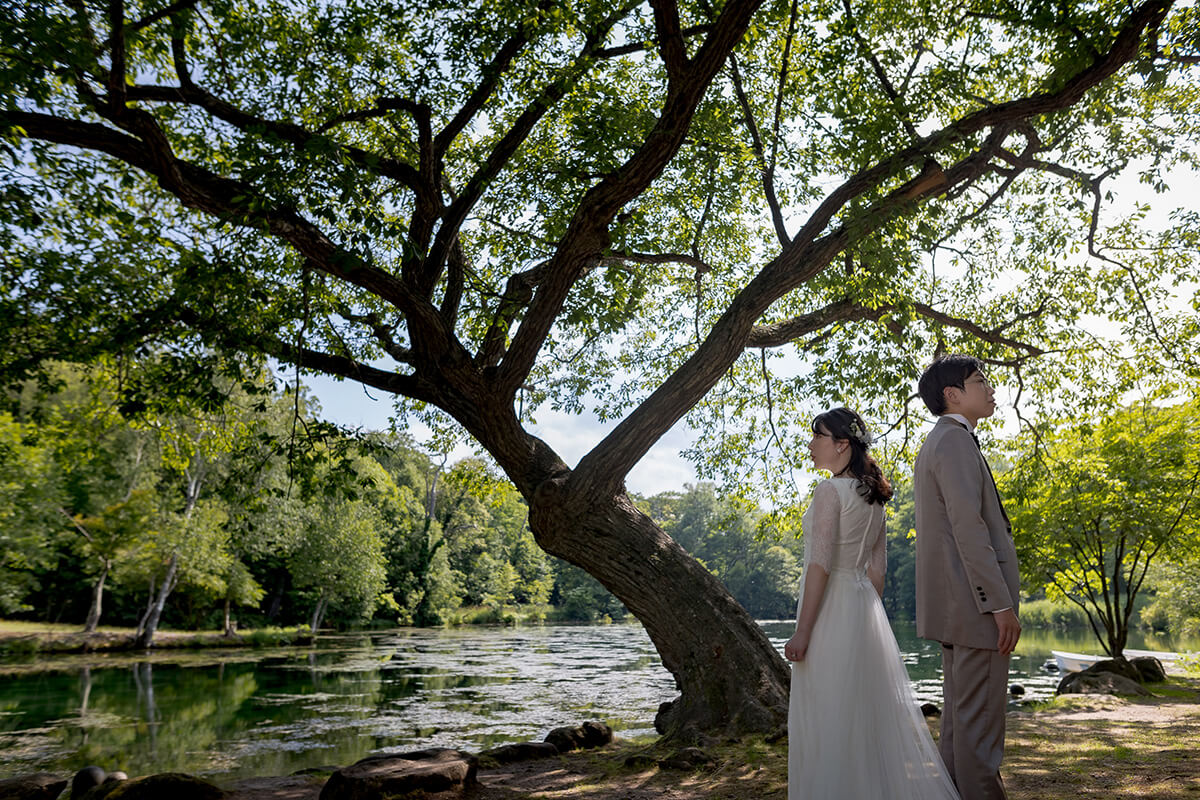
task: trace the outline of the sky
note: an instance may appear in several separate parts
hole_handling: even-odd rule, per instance
[[[308,375],[303,380],[320,404],[322,418],[347,426],[378,430],[388,429],[393,409],[389,397],[383,392],[349,381],[337,381],[326,376]],[[648,496],[668,491],[681,491],[686,483],[697,483],[694,467],[678,454],[692,443],[693,435],[682,420],[664,436],[631,471],[626,480],[627,490]],[[528,431],[547,442],[569,466],[573,466],[618,423],[603,423],[591,416],[576,416],[543,409],[537,413],[538,424],[526,426]],[[470,447],[462,446],[451,453],[451,463],[474,453]],[[410,432],[420,443],[422,430],[414,425]]]

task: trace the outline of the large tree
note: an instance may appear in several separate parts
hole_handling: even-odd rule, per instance
[[[970,346],[1028,389],[1081,371],[1064,357],[1046,371],[1030,358],[1091,343],[1074,325],[1084,312],[1113,315],[1141,329],[1163,290],[1150,273],[1195,271],[1179,237],[1197,227],[1191,218],[1154,239],[1099,214],[1110,180],[1131,163],[1150,180],[1194,153],[1196,93],[1186,69],[1198,59],[1194,9],[1172,10],[1172,0],[877,2],[775,0],[577,2],[166,0],[45,0],[11,10],[0,34],[0,118],[10,162],[3,198],[5,372],[22,376],[47,357],[83,359],[109,349],[253,352],[396,394],[403,413],[453,421],[487,451],[526,499],[538,545],[592,573],[642,621],[682,694],[657,717],[666,731],[770,729],[785,720],[787,668],[756,624],[719,583],[629,500],[622,481],[647,450],[688,413],[705,428],[705,468],[762,472],[797,455],[788,431],[797,403],[857,386],[877,413],[902,406],[917,365],[943,346]],[[573,467],[528,428],[533,413],[545,405],[620,420]],[[812,367],[801,381],[771,380],[791,342]],[[1159,324],[1153,334],[1177,352],[1178,325]]]

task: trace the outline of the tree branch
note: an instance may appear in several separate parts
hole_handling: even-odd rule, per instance
[[[655,47],[654,42],[637,42],[598,50],[595,56],[599,59],[609,59],[641,52],[645,52]],[[712,29],[712,25],[696,25],[682,30],[680,34],[685,39],[708,33]]]
[[[275,340],[274,347],[267,350],[275,357],[302,368],[350,379],[392,394],[408,397],[435,405],[439,405],[440,396],[428,382],[420,380],[414,373],[406,375],[379,369],[344,356],[337,356],[309,348]]]
[[[128,95],[131,100],[167,103],[180,103],[204,109],[213,116],[244,132],[261,128],[290,143],[298,150],[315,141],[329,142],[346,155],[357,165],[375,174],[392,179],[414,190],[418,188],[417,171],[409,164],[352,146],[339,143],[317,132],[311,131],[295,123],[262,118],[240,109],[192,83],[190,76],[185,83],[181,76],[181,87],[142,85],[128,87]]]
[[[800,315],[779,323],[755,326],[745,343],[745,349],[779,347],[839,322],[860,321],[877,321],[896,311],[910,309],[919,315],[944,325],[965,331],[981,341],[997,344],[1024,351],[1031,356],[1043,355],[1045,350],[1001,335],[1001,331],[1013,324],[1014,320],[995,328],[986,329],[974,322],[947,314],[922,303],[914,303],[910,306],[886,304],[868,308],[848,299],[844,299],[804,315]],[[1035,312],[1027,312],[1019,316],[1027,319]]]
[[[482,78],[455,115],[437,135],[434,140],[434,151],[439,162],[456,138],[493,95],[502,77],[517,55],[529,42],[528,32],[522,27],[497,50],[491,62],[482,71]],[[544,12],[552,6],[551,0],[542,0],[536,6],[537,12]]]
[[[850,25],[851,33],[871,66],[881,86],[896,110],[896,114],[912,139],[916,140],[920,138],[913,124],[909,119],[901,97],[891,82],[869,44],[860,32],[850,0],[842,0],[843,8]]]
[[[756,121],[742,82],[736,54],[731,54],[729,61],[736,95],[743,112],[745,123],[751,138],[753,149],[759,164],[760,174],[764,191],[770,210],[777,237],[781,246],[786,247],[790,241],[783,218],[781,207],[776,194],[774,183],[774,151],[769,164]],[[778,110],[777,108],[776,125],[776,145],[778,136]]]
[[[164,143],[135,138],[100,124],[66,120],[45,114],[15,110],[0,111],[0,123],[6,128],[19,127],[32,138],[106,153],[158,179],[161,187],[178,198],[186,207],[196,209],[241,226],[255,228],[264,227],[273,235],[291,245],[321,271],[359,287],[394,305],[410,319],[421,323],[435,349],[443,352],[452,346],[452,335],[445,330],[432,306],[413,297],[403,283],[387,272],[363,262],[361,258],[335,245],[325,234],[294,211],[286,208],[252,210],[246,199],[254,197],[254,188],[242,182],[220,176],[174,156]]]
[[[195,6],[200,0],[176,0],[178,1],[158,11],[152,13],[133,23],[124,25],[122,31],[122,39],[125,32],[133,33],[150,26],[163,19]],[[114,46],[114,35],[100,45],[99,52]]]
[[[372,335],[380,345],[392,358],[398,362],[412,365],[414,361],[412,351],[396,342],[393,336],[393,332],[397,326],[386,324],[379,313],[373,312],[366,314],[356,314],[346,307],[338,310],[338,315],[350,322],[364,326],[370,329]]]
[[[578,70],[590,64],[608,33],[626,12],[621,8],[604,19],[586,38],[583,46],[570,67],[565,69],[532,100],[506,133],[495,145],[484,162],[442,215],[442,222],[425,262],[422,277],[415,288],[423,298],[431,293],[439,278],[450,247],[470,211],[477,202],[488,184],[498,175],[545,114],[565,95],[572,85]]]
[[[761,0],[730,0],[723,7],[711,33],[689,63],[686,73],[668,85],[662,111],[640,148],[616,171],[604,177],[584,195],[554,255],[547,266],[547,276],[541,283],[496,376],[496,389],[506,396],[512,396],[528,374],[574,283],[609,242],[607,227],[621,207],[643,192],[665,167],[682,143],[699,102],[712,80],[742,36]]]
[[[684,72],[688,61],[681,31],[678,6],[674,0],[649,0],[653,11],[658,40],[658,50],[670,81],[676,80]]]
[[[111,50],[111,64],[108,76],[108,104],[113,114],[125,106],[126,99],[126,56],[124,22],[124,0],[109,0],[109,17]]]

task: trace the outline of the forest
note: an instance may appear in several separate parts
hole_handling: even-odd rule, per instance
[[[624,619],[629,612],[593,578],[574,566],[546,554],[534,543],[523,498],[483,457],[449,463],[401,434],[349,431],[322,421],[309,410],[309,399],[262,372],[252,381],[213,380],[226,393],[204,397],[166,396],[163,365],[151,361],[83,367],[60,364],[50,380],[10,395],[0,417],[3,487],[0,502],[0,539],[6,553],[0,575],[0,609],[7,617],[145,627],[157,606],[163,624],[185,629],[287,626],[436,625],[460,621],[511,622],[521,619],[587,621]],[[802,554],[798,530],[761,531],[759,509],[719,498],[711,483],[637,500],[729,587],[744,605],[760,618],[785,618],[790,612]]]

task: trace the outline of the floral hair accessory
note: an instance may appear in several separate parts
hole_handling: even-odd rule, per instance
[[[858,441],[865,447],[869,447],[872,443],[873,439],[863,426],[856,420],[852,420],[848,426],[848,430],[851,436]]]

